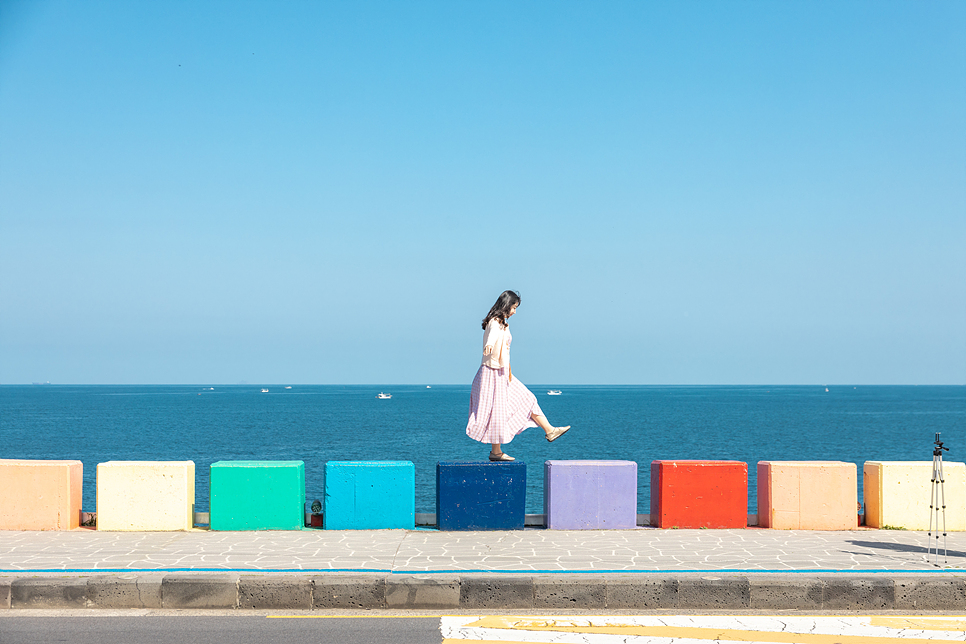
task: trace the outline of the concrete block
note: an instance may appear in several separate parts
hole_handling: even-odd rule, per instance
[[[238,590],[239,576],[235,574],[168,574],[163,578],[161,586],[162,608],[236,608],[238,604]]]
[[[528,576],[519,577],[509,576],[462,576],[460,588],[460,608],[465,609],[490,608],[501,609],[534,608],[534,587],[533,578]]]
[[[661,528],[726,528],[737,529],[747,527],[747,463],[734,461],[670,460],[654,460],[651,465],[651,499],[650,518],[651,524]]]
[[[215,531],[240,530],[299,530],[304,527],[305,481],[303,461],[219,461],[211,465],[210,476],[210,529]]]
[[[758,465],[758,513],[759,523],[762,527],[777,529],[827,530],[849,530],[857,528],[857,481],[855,464],[835,461],[760,461]]]
[[[386,579],[386,606],[391,609],[454,609],[459,608],[460,596],[460,578],[456,576],[445,576],[389,575]]]
[[[312,579],[307,576],[285,575],[240,575],[238,589],[238,606],[242,609],[311,609],[313,604],[312,597],[313,592]]]
[[[678,600],[677,609],[714,609],[731,610],[748,608],[750,604],[750,583],[748,577],[734,576],[715,576],[693,577],[689,576],[678,579]]]
[[[14,579],[11,577],[0,577],[0,609],[10,609],[11,591],[11,585]]]
[[[97,531],[179,531],[190,530],[193,526],[193,511],[195,500],[195,464],[191,461],[111,461],[97,464]]]
[[[822,610],[824,598],[824,584],[820,579],[797,574],[795,575],[755,575],[749,576],[749,608],[757,610]]]
[[[439,462],[437,466],[437,521],[439,530],[517,530],[525,528],[526,466],[523,461],[503,462],[492,462],[460,461],[456,462]]]
[[[313,608],[334,608],[353,609],[386,608],[386,576],[372,576],[331,574],[313,577]]]
[[[600,460],[547,460],[544,469],[544,512],[547,529],[579,530],[584,529],[634,529],[636,525],[637,503],[637,463],[632,461]]]
[[[963,611],[966,607],[966,580],[962,577],[933,577],[898,577],[894,579],[895,589],[895,610]]]
[[[11,585],[11,599],[10,604],[12,609],[25,608],[57,609],[78,608],[87,608],[87,579],[82,577],[68,577],[16,578]]]
[[[69,530],[79,527],[82,507],[83,463],[77,460],[34,460],[0,459],[0,530],[30,531],[35,530]]]
[[[893,610],[895,606],[895,581],[891,578],[839,576],[823,578],[824,586],[824,594],[823,609],[828,610]]]
[[[578,609],[604,608],[606,604],[606,583],[603,577],[589,577],[585,575],[538,575],[533,578],[533,608]]]
[[[867,461],[863,467],[863,492],[865,511],[865,525],[880,528],[884,526],[899,527],[911,530],[929,530],[932,483],[932,461]],[[966,464],[958,462],[943,462],[943,471],[946,512],[945,523],[947,531],[966,531]],[[937,517],[934,510],[932,516],[934,530],[936,526]],[[937,519],[942,521],[942,513]]]
[[[415,529],[415,468],[411,461],[328,461],[325,466],[325,489],[323,519],[325,529],[340,530],[390,529]]]
[[[131,608],[161,608],[161,585],[163,574],[145,576],[133,575],[99,575],[88,578],[87,583],[87,590],[88,606],[94,608],[112,609]]]
[[[606,586],[606,608],[643,609],[660,609],[673,608],[677,607],[678,579],[659,575],[631,575],[609,577]]]

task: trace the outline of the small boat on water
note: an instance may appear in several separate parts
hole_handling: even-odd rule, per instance
[[[391,399],[392,395],[380,392],[376,397],[379,399]]]
[[[292,386],[285,386],[285,389],[292,389]]]
[[[262,388],[261,391],[262,393],[266,393],[269,392],[269,389],[265,388]]]
[[[561,390],[548,390],[547,393],[547,395],[561,395]]]

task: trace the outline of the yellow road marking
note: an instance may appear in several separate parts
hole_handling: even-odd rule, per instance
[[[918,616],[908,617],[883,617],[871,616],[869,625],[880,626],[899,629],[953,631],[966,631],[966,620],[954,618],[934,618]]]
[[[467,639],[443,639],[441,644],[465,644],[468,642],[472,642],[472,644],[554,644],[551,642],[546,642],[526,641],[526,642],[514,640],[481,640],[475,639],[471,640]]]
[[[936,640],[912,638],[856,636],[826,634],[778,632],[767,630],[749,630],[697,627],[647,626],[632,624],[616,624],[605,626],[593,626],[584,620],[567,620],[497,617],[485,617],[475,622],[464,625],[464,628],[485,628],[523,631],[564,632],[587,634],[609,634],[629,636],[640,636],[745,642],[767,641],[782,644],[934,644]]]
[[[410,616],[404,615],[266,615],[265,617],[271,619],[421,619],[439,619],[440,615],[414,615]]]

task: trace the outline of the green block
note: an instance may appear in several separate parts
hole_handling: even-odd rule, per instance
[[[226,531],[261,530],[301,530],[304,526],[305,478],[303,461],[220,461],[210,465],[210,529]]]

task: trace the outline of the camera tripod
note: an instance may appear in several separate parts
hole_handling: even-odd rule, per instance
[[[943,442],[940,438],[940,434],[938,431],[935,436],[933,455],[933,462],[931,484],[929,530],[927,534],[927,548],[926,559],[928,563],[932,546],[932,536],[933,520],[935,516],[936,534],[935,565],[939,565],[939,543],[940,507],[942,512],[943,563],[947,563],[946,532],[946,525],[945,521],[946,509],[944,491],[944,480],[942,466],[942,452],[950,449],[943,446]]]

